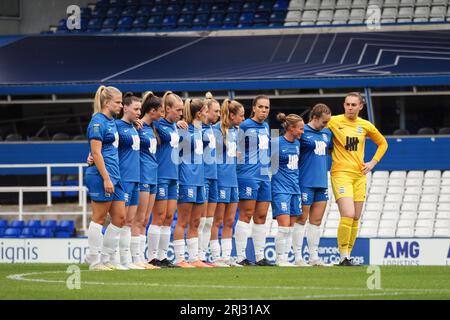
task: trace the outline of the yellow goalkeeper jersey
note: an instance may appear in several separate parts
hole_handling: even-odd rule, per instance
[[[332,116],[328,124],[328,128],[333,132],[333,145],[331,175],[341,172],[349,172],[363,175],[362,169],[364,162],[364,154],[366,135],[379,146],[373,158],[379,162],[387,150],[388,144],[384,137],[372,123],[359,117],[355,120],[348,119],[343,115]]]

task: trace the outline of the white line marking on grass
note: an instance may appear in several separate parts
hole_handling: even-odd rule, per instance
[[[367,288],[351,288],[304,286],[247,286],[225,285],[213,285],[209,284],[199,285],[192,284],[160,283],[126,282],[110,282],[88,281],[82,281],[82,284],[87,285],[131,286],[164,287],[195,288],[222,289],[268,289],[272,290],[276,289],[285,290],[314,290],[337,291],[364,291],[359,294],[354,293],[346,294],[304,295],[296,297],[271,297],[275,299],[303,298],[308,299],[313,299],[345,297],[381,296],[386,295],[413,294],[416,295],[431,293],[442,294],[450,294],[450,289],[430,289],[426,288],[422,289],[398,288],[388,288],[377,290],[379,292],[368,292]],[[8,275],[6,278],[10,280],[46,283],[66,283],[66,280],[32,279],[26,277],[39,275],[65,273],[65,271],[50,271],[46,272],[35,272],[29,273]],[[91,271],[83,270],[80,272],[91,272],[96,273],[99,271]]]

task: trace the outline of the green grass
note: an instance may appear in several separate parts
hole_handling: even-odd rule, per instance
[[[71,274],[66,273],[68,265],[60,264],[0,264],[0,299],[161,299],[165,300],[176,299],[187,299],[191,300],[204,299],[322,299],[450,299],[450,267],[403,266],[381,266],[381,289],[371,291],[367,287],[367,280],[372,275],[367,273],[367,267],[294,268],[264,267],[198,269],[173,269],[93,272],[87,270],[87,265],[80,265],[81,288],[72,290],[67,289],[66,281]],[[11,277],[19,274],[29,274],[27,275]]]

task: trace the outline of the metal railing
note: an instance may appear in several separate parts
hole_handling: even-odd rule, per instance
[[[23,220],[23,216],[28,215],[82,215],[82,230],[86,232],[87,224],[87,189],[83,184],[83,168],[88,165],[84,163],[66,163],[62,164],[0,164],[0,169],[4,168],[8,169],[21,168],[46,168],[46,178],[47,186],[8,186],[0,187],[0,193],[19,193],[19,211],[16,213],[9,212],[5,213],[0,212],[0,215],[12,215],[17,214],[20,220]],[[78,191],[78,205],[83,208],[81,211],[63,212],[51,212],[47,211],[35,212],[25,212],[23,204],[23,192],[47,192],[47,206],[52,207],[52,192],[57,191]],[[78,186],[52,186],[51,184],[52,168],[63,168],[71,167],[78,167]]]

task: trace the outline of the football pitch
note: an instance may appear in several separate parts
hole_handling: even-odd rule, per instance
[[[218,299],[243,300],[278,299],[285,300],[300,299],[450,299],[450,267],[404,266],[356,267],[320,267],[298,268],[261,267],[194,269],[171,269],[120,271],[88,271],[87,265],[77,265],[70,267],[66,264],[0,264],[0,299],[116,299],[209,300]]]

